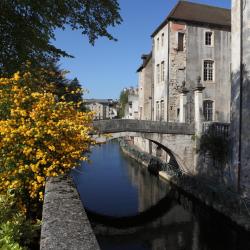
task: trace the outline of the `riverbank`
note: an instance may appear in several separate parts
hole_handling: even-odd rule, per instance
[[[182,190],[191,195],[202,202],[207,206],[215,210],[230,219],[234,223],[241,227],[250,232],[250,215],[247,207],[243,200],[239,199],[238,195],[229,190],[217,184],[203,179],[199,179],[198,177],[188,176],[167,167],[165,163],[158,159],[165,171],[159,171],[159,177],[174,184]],[[150,160],[152,157],[151,155],[144,152],[139,151],[139,149],[131,145],[127,145],[123,142],[121,144],[121,148],[124,153],[130,157],[141,163],[143,166],[148,167]]]

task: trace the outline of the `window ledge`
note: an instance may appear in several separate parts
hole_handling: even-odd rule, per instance
[[[204,84],[215,84],[215,81],[203,81]]]

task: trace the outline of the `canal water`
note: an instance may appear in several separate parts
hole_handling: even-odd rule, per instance
[[[83,163],[78,169],[74,170],[72,174],[82,201],[86,209],[101,249],[106,250],[250,250],[250,236],[247,232],[242,231],[228,220],[214,211],[206,207],[198,201],[179,190],[169,183],[162,180],[157,177],[150,174],[147,169],[125,155],[121,150],[118,141],[113,141],[106,144],[93,148],[89,163]]]

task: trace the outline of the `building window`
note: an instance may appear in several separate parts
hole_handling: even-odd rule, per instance
[[[161,62],[161,81],[163,82],[165,79],[165,63],[164,62],[165,61]]]
[[[162,33],[161,38],[161,45],[163,48],[164,44],[164,33]]]
[[[164,103],[163,99],[160,103],[160,120],[163,120],[164,118]]]
[[[203,69],[204,73],[203,71],[203,80],[206,81],[212,81],[210,82],[214,81],[214,61],[210,60],[205,60],[204,62]]]
[[[207,121],[213,121],[213,101],[209,100],[207,100],[203,102],[203,108],[204,120]]]
[[[140,107],[140,120],[142,120],[142,113],[143,109],[144,108]]]
[[[205,32],[205,45],[208,46],[212,46],[213,44],[213,32],[209,31]]]
[[[160,66],[158,63],[156,67],[157,69],[156,68],[157,77],[157,83],[160,83]]]
[[[183,51],[184,49],[184,33],[180,33],[179,31],[178,36],[178,49],[177,47],[178,51]]]
[[[156,47],[157,45],[157,50],[159,50],[159,41],[160,43],[159,38],[157,38],[157,43]]]
[[[179,118],[180,112],[180,108],[177,108],[177,118]]]
[[[159,107],[159,103],[157,100],[156,105],[156,120],[159,120],[160,112]]]

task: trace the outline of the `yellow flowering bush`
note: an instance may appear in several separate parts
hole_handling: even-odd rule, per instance
[[[60,100],[53,94],[48,89],[49,84],[42,88],[37,88],[35,83],[39,82],[39,78],[28,72],[23,74],[16,73],[12,78],[0,78],[0,193],[4,194],[9,190],[18,197],[27,196],[32,199],[43,198],[43,193],[46,177],[56,176],[67,172],[76,166],[81,161],[88,160],[84,154],[94,142],[89,134],[92,130],[92,113],[80,112],[77,107],[81,103],[65,102],[62,97]]]

